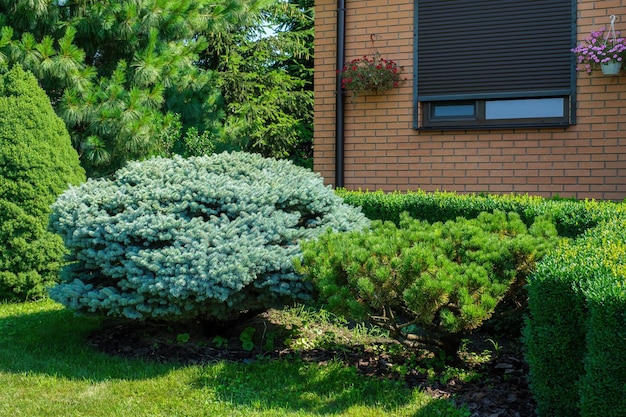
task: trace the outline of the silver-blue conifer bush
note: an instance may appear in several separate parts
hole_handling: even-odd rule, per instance
[[[286,161],[280,161],[246,153],[224,153],[210,156],[187,158],[157,158],[129,164],[109,179],[92,179],[63,193],[52,206],[51,226],[63,239],[70,253],[70,264],[62,271],[62,282],[50,291],[52,298],[77,312],[141,320],[148,319],[179,321],[192,319],[227,320],[235,318],[243,311],[258,311],[311,297],[311,289],[294,270],[293,259],[301,254],[299,244],[301,240],[316,237],[326,230],[345,231],[364,227],[369,223],[359,209],[347,205],[326,186],[319,175]]]

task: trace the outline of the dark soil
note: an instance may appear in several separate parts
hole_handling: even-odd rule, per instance
[[[470,336],[471,344],[464,350],[463,361],[455,366],[472,371],[478,376],[467,383],[455,378],[442,378],[445,369],[431,360],[417,361],[415,354],[398,348],[390,340],[364,345],[334,345],[326,349],[293,350],[284,346],[282,341],[294,332],[280,324],[274,323],[267,316],[261,315],[250,320],[219,327],[198,324],[177,326],[170,324],[149,323],[107,322],[90,335],[89,341],[96,349],[111,355],[136,358],[164,363],[173,363],[188,365],[225,361],[251,363],[261,359],[300,360],[323,365],[331,360],[341,360],[367,377],[400,380],[409,388],[418,388],[434,397],[451,399],[459,406],[464,405],[471,411],[471,417],[536,417],[535,404],[528,387],[528,367],[524,360],[519,343],[483,334]],[[240,336],[242,329],[255,326],[255,344],[252,350],[243,350]],[[435,374],[427,375],[427,368],[435,369]],[[471,357],[483,357],[482,361],[472,360]],[[274,336],[271,347],[266,343]],[[485,351],[491,351],[487,361]],[[438,374],[437,366],[441,367]]]

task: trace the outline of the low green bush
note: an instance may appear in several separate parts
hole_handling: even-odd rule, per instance
[[[577,415],[578,403],[578,385],[580,376],[584,373],[583,362],[585,343],[585,324],[583,319],[585,307],[584,296],[578,286],[572,284],[582,280],[587,273],[587,269],[596,267],[593,251],[587,252],[589,256],[582,259],[583,263],[579,265],[568,262],[568,258],[578,257],[571,246],[565,244],[555,253],[549,254],[537,266],[536,272],[529,277],[528,292],[530,317],[524,330],[524,343],[526,347],[526,359],[530,366],[531,389],[541,415],[560,417],[573,417]]]
[[[530,366],[531,388],[538,405],[539,414],[560,417],[624,416],[626,412],[626,398],[623,393],[626,386],[626,219],[617,219],[589,230],[577,240],[562,246],[545,258],[529,278],[529,314],[524,331],[524,341],[526,348],[526,358]]]
[[[586,417],[598,416],[609,417],[626,417],[626,269],[623,264],[626,257],[626,245],[622,244],[619,249],[621,270],[618,274],[611,273],[590,282],[585,291],[587,297],[588,317],[586,339],[587,348],[584,363],[585,372],[581,382],[580,393],[581,416]]]
[[[85,174],[79,163],[78,155],[72,146],[70,137],[61,119],[56,116],[47,95],[39,86],[34,76],[19,67],[15,67],[0,76],[0,300],[20,301],[42,297],[46,294],[47,288],[57,280],[65,251],[61,238],[47,230],[50,206],[61,193],[71,184],[79,184],[85,180]]]
[[[370,223],[358,209],[345,204],[323,182],[320,176],[290,163],[244,153],[223,153],[206,157],[155,159],[132,163],[117,172],[113,178],[93,180],[65,192],[54,204],[51,225],[63,239],[70,253],[71,264],[63,270],[61,283],[50,291],[51,298],[78,312],[134,319],[190,320],[230,320],[245,311],[255,311],[310,298],[311,289],[294,270],[292,259],[300,254],[299,240],[314,238],[328,229],[345,231],[366,226]]]
[[[556,225],[559,235],[563,237],[575,237],[602,222],[626,215],[626,205],[605,201],[585,200],[575,201],[568,199],[547,199],[535,196],[509,194],[499,195],[460,194],[452,192],[428,192],[422,191],[385,193],[381,191],[369,192],[340,189],[335,191],[345,202],[361,208],[366,216],[373,220],[389,220],[398,224],[402,213],[407,212],[411,217],[432,222],[453,220],[459,217],[474,218],[483,212],[501,211],[518,213],[527,226],[533,223],[536,216],[550,216]]]
[[[430,223],[413,219],[406,214],[401,217],[399,227],[392,222],[375,221],[371,229],[346,233],[326,233],[316,240],[302,243],[303,257],[296,269],[314,283],[322,300],[334,311],[356,319],[366,319],[389,330],[391,336],[408,345],[455,356],[464,333],[477,327],[493,314],[495,307],[506,295],[513,283],[523,281],[538,260],[559,241],[554,224],[541,217],[528,229],[517,213],[496,212],[492,214],[482,213],[475,219],[458,218],[454,221]]]

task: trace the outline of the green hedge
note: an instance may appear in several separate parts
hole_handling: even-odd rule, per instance
[[[531,314],[524,330],[524,340],[527,351],[526,358],[529,364],[532,391],[542,416],[577,416],[579,378],[584,374],[583,362],[585,347],[585,324],[583,318],[585,314],[585,304],[584,295],[579,286],[574,284],[582,282],[590,269],[596,267],[595,260],[592,256],[585,258],[580,266],[570,262],[566,258],[576,256],[575,249],[567,245],[547,257],[538,266],[527,287],[529,298],[529,310]]]
[[[581,415],[586,417],[597,416],[611,417],[626,416],[626,284],[624,267],[619,276],[608,274],[595,280],[586,291],[589,311],[587,337],[587,352],[585,358],[585,373],[583,378],[580,392],[581,408]],[[626,251],[622,246],[620,253],[622,260],[626,258]]]
[[[361,207],[365,215],[372,220],[389,220],[398,224],[402,213],[407,212],[411,217],[432,222],[453,220],[458,217],[475,218],[482,212],[492,212],[496,210],[506,212],[516,212],[528,226],[539,216],[551,215],[561,237],[574,237],[606,220],[626,216],[626,205],[610,202],[591,200],[547,199],[540,197],[514,194],[498,195],[459,194],[452,192],[432,192],[418,191],[403,193],[399,192],[387,193],[380,191],[373,192],[339,189],[335,191],[346,203]]]
[[[626,417],[626,295],[626,204],[606,201],[557,199],[549,199],[519,195],[464,195],[447,192],[422,192],[394,193],[350,191],[340,189],[336,191],[347,203],[359,206],[370,219],[399,221],[401,212],[407,212],[413,217],[431,222],[450,220],[458,216],[473,218],[483,211],[491,212],[497,210],[517,212],[527,225],[540,215],[549,216],[554,222],[561,237],[571,237],[537,264],[527,286],[529,305],[523,339],[526,347],[532,391],[537,402],[539,415],[555,417]]]
[[[617,219],[590,230],[577,240],[560,248],[544,261],[528,282],[530,312],[525,330],[525,341],[531,373],[531,385],[541,415],[563,417],[626,416],[626,307],[626,219]]]

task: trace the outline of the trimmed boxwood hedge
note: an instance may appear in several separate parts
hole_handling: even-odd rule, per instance
[[[575,237],[602,222],[626,215],[626,205],[607,201],[559,199],[546,199],[541,197],[515,194],[495,195],[460,194],[452,192],[432,192],[418,191],[385,193],[381,191],[370,192],[364,191],[350,191],[339,188],[336,192],[346,203],[361,207],[364,214],[372,220],[388,220],[398,224],[402,213],[407,212],[411,217],[431,222],[454,220],[458,217],[475,218],[482,212],[490,212],[497,211],[518,213],[527,226],[531,225],[536,217],[549,215],[554,221],[560,237]]]
[[[582,416],[586,417],[626,415],[626,277],[626,220],[618,219],[589,230],[581,238],[561,247],[542,262],[528,284],[530,312],[525,330],[525,341],[531,374],[531,386],[537,401],[540,414],[559,417]]]

